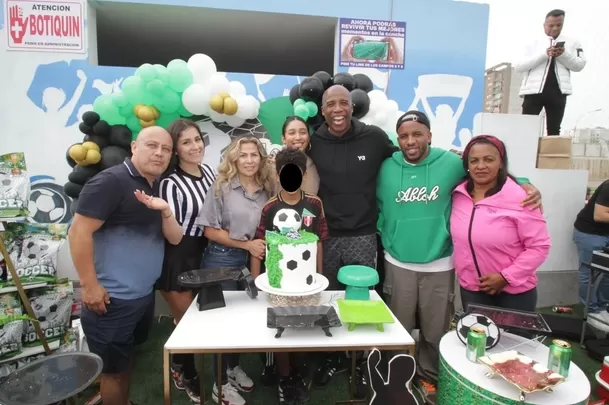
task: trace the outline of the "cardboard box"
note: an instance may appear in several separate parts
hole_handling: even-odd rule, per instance
[[[544,136],[539,138],[538,147],[538,155],[566,155],[571,156],[572,144],[572,138],[567,136]]]
[[[550,155],[538,155],[537,162],[537,169],[564,169],[568,170],[572,169],[572,163],[570,155],[558,154],[554,154]]]

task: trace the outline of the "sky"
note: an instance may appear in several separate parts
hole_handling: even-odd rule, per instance
[[[543,35],[543,22],[548,11],[558,8],[566,11],[565,25],[562,34],[578,39],[582,44],[588,63],[582,72],[572,73],[573,95],[569,96],[562,127],[567,133],[576,126],[580,128],[602,126],[609,128],[609,31],[607,31],[607,20],[609,16],[609,1],[605,0],[467,0],[470,2],[490,4],[489,32],[487,51],[487,68],[502,62],[513,62],[522,53],[527,43],[536,36]],[[599,112],[590,112],[598,109],[604,109]]]

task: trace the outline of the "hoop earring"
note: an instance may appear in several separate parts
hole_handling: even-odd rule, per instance
[[[311,149],[311,145],[310,140],[307,148],[308,151],[312,150]]]

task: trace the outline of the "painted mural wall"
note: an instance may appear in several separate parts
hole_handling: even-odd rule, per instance
[[[146,2],[152,4],[167,4],[274,12],[399,21],[405,23],[406,31],[403,52],[403,69],[340,67],[337,59],[336,72],[364,73],[371,78],[376,89],[384,91],[389,99],[397,101],[400,112],[415,108],[424,111],[431,117],[434,136],[434,145],[446,148],[460,147],[471,138],[474,117],[481,111],[488,21],[488,6],[447,0],[428,0],[376,1],[374,9],[366,2],[339,1],[335,2],[295,0],[290,2],[261,1],[249,2],[236,0],[224,1],[165,0]],[[65,161],[66,148],[83,139],[78,127],[81,114],[92,109],[92,104],[98,96],[118,91],[124,79],[134,74],[135,68],[95,66],[88,61],[96,59],[95,14],[85,0],[70,0],[82,7],[84,49],[68,48],[69,52],[45,49],[9,49],[9,39],[19,34],[21,28],[15,8],[21,2],[14,0],[1,0],[0,15],[0,39],[1,47],[0,82],[2,91],[0,97],[1,153],[24,151],[32,182],[31,207],[34,222],[68,222],[70,218],[70,200],[63,192],[63,186],[71,169]],[[261,102],[289,94],[290,89],[301,81],[303,77],[226,73],[228,80],[241,82],[249,95],[256,97]],[[218,164],[222,149],[230,142],[233,133],[202,122],[210,134],[207,141],[206,160],[211,164]],[[468,29],[463,31],[462,20],[468,20]]]

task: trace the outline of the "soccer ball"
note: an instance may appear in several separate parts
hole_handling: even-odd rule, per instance
[[[499,343],[500,335],[500,331],[496,324],[489,318],[483,315],[473,313],[467,314],[460,318],[456,326],[457,335],[463,344],[467,345],[467,334],[472,327],[478,327],[484,330],[486,334],[486,349],[492,349]]]
[[[23,256],[28,259],[38,260],[46,254],[49,248],[45,241],[35,241],[31,239],[24,241],[23,246]]]
[[[279,210],[275,215],[273,222],[273,226],[280,232],[286,229],[294,231],[298,231],[300,229],[302,220],[301,215],[296,211],[292,209],[285,208]]]
[[[30,195],[28,207],[29,213],[29,218],[31,222],[40,223],[59,223],[64,222],[69,215],[69,199],[54,187],[48,187],[50,184],[45,184],[38,188],[34,185]]]

